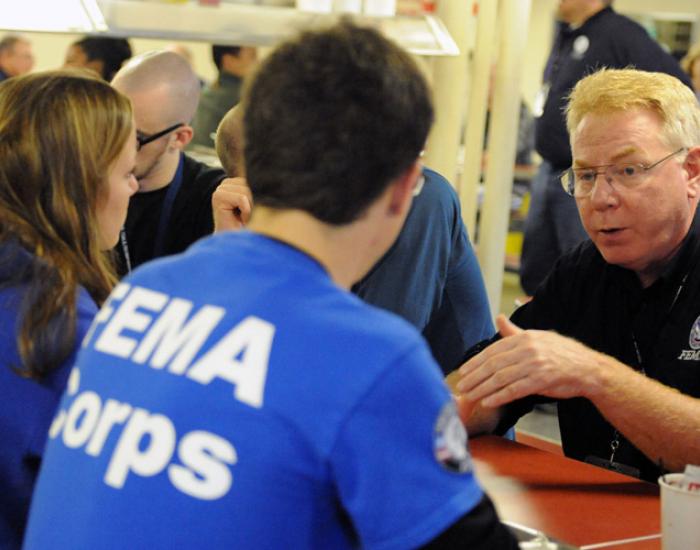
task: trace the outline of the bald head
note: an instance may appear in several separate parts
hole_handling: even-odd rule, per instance
[[[200,94],[200,83],[188,62],[176,53],[168,51],[156,51],[146,53],[131,59],[114,77],[112,84],[115,88],[132,99],[135,111],[138,109],[134,97],[153,98],[152,104],[153,116],[157,116],[163,124],[191,121],[196,111]]]
[[[165,51],[169,51],[177,54],[184,58],[191,67],[193,64],[193,57],[192,50],[188,47],[183,44],[179,43],[172,43],[167,45],[164,49]]]
[[[217,154],[225,171],[229,177],[245,177],[245,172],[243,152],[244,151],[243,130],[243,109],[239,103],[228,111],[220,123],[216,133],[215,145]]]

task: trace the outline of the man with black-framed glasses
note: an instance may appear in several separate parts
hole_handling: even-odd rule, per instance
[[[120,272],[124,274],[141,264],[152,259],[181,252],[195,241],[213,231],[213,221],[211,209],[211,195],[225,176],[222,170],[210,167],[187,156],[183,151],[193,138],[193,130],[190,124],[198,105],[200,94],[199,80],[187,62],[175,53],[162,51],[148,53],[134,58],[115,75],[111,85],[131,99],[137,131],[137,153],[135,173],[140,189],[131,199],[124,230],[116,250],[120,259]]]
[[[561,177],[565,191],[573,196],[589,240],[562,256],[529,303],[515,311],[510,321],[501,316],[497,321],[501,336],[462,365],[459,389],[465,414],[471,412],[469,434],[502,429],[539,402],[557,400],[563,449],[567,456],[652,481],[666,471],[681,471],[687,463],[700,464],[700,328],[700,224],[697,208],[700,197],[700,108],[692,91],[671,75],[629,70],[602,70],[581,80],[572,92],[567,110],[567,125],[572,147],[573,164]]]

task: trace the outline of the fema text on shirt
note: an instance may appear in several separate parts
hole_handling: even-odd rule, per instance
[[[198,354],[224,316],[225,309],[206,304],[194,311],[194,303],[145,288],[122,283],[118,285],[95,319],[83,343],[84,349],[92,346],[97,353],[121,358],[160,371],[169,376],[180,376],[204,386],[218,378],[233,385],[232,397],[253,408],[262,408],[270,351],[275,331],[273,324],[253,316],[246,317],[213,343],[208,343],[206,351],[198,358]],[[79,393],[80,371],[75,368],[69,381],[64,407],[56,415],[49,434],[52,439],[59,438],[68,449],[82,450],[91,457],[99,458],[111,433],[120,432],[108,462],[103,481],[110,487],[121,490],[131,474],[147,478],[165,472],[173,486],[192,497],[208,500],[221,498],[229,491],[232,481],[231,467],[239,460],[235,448],[226,438],[204,430],[194,430],[179,436],[172,420],[165,415],[86,390]],[[99,332],[93,344],[91,340]]]

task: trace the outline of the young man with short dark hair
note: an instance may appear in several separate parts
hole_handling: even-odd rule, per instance
[[[366,304],[348,291],[393,244],[406,218],[422,170],[419,157],[434,116],[427,84],[409,55],[375,31],[344,22],[328,30],[308,33],[279,47],[264,62],[244,97],[246,175],[257,203],[246,231],[220,233],[192,247],[184,254],[145,265],[117,287],[91,329],[52,429],[25,548],[117,547],[122,548],[407,548],[431,544],[469,549],[518,548],[474,478],[463,425],[439,369],[421,335],[402,319]]]

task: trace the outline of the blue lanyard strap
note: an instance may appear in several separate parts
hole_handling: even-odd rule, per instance
[[[169,185],[162,208],[154,246],[154,258],[164,255],[164,245],[166,232],[171,216],[174,203],[182,184],[184,165],[184,154],[181,153],[179,163],[173,179]]]

